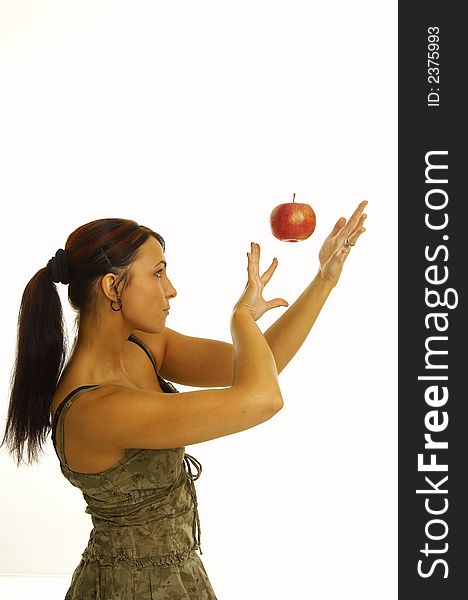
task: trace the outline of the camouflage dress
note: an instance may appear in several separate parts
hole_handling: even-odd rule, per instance
[[[202,562],[195,550],[200,550],[200,525],[194,481],[200,476],[202,468],[199,462],[184,451],[184,447],[168,449],[126,449],[123,458],[105,471],[91,474],[83,474],[69,469],[63,451],[64,417],[72,402],[80,395],[100,386],[94,385],[83,385],[71,392],[58,407],[52,425],[52,438],[63,475],[74,486],[81,490],[87,505],[85,512],[91,515],[93,526],[87,546],[73,574],[65,600],[217,600]],[[132,335],[128,338],[142,347],[151,359],[162,390],[169,393],[178,393],[174,386],[159,376],[154,358],[150,350],[137,338]],[[60,437],[60,451],[56,450],[56,435]]]

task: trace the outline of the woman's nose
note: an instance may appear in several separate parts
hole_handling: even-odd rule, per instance
[[[176,290],[170,281],[169,292],[169,297],[172,298],[176,296],[177,295],[177,291]]]

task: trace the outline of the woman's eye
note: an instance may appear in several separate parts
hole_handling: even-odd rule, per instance
[[[158,275],[162,273],[162,270],[161,270],[157,272],[156,275],[158,278],[162,278],[160,277],[162,276]]]

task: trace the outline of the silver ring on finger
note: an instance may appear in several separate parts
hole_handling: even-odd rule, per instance
[[[354,245],[355,247],[355,243],[353,244],[352,245],[349,241],[349,238],[347,238],[345,242],[345,245],[349,248],[353,247]]]

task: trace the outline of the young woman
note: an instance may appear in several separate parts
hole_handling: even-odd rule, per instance
[[[196,549],[200,549],[200,527],[194,481],[201,473],[201,464],[183,447],[238,432],[266,422],[284,406],[277,377],[305,340],[326,299],[339,278],[345,259],[363,231],[365,201],[360,204],[348,222],[341,217],[324,243],[319,253],[320,267],[315,278],[299,298],[263,335],[255,322],[270,308],[289,305],[282,297],[265,302],[262,293],[277,267],[276,258],[262,277],[259,272],[260,246],[253,242],[247,256],[248,282],[229,319],[233,344],[183,335],[166,327],[170,303],[177,294],[166,272],[165,241],[159,234],[129,219],[101,219],[85,224],[72,232],[66,243],[30,281],[24,291],[19,315],[17,353],[4,440],[19,464],[27,441],[29,462],[35,459],[50,430],[63,475],[83,493],[93,524],[89,542],[74,573],[65,600],[112,599],[217,599]],[[65,368],[66,349],[62,307],[55,283],[69,284],[68,298],[77,315],[78,333]],[[166,379],[185,385],[209,389],[180,393]]]

